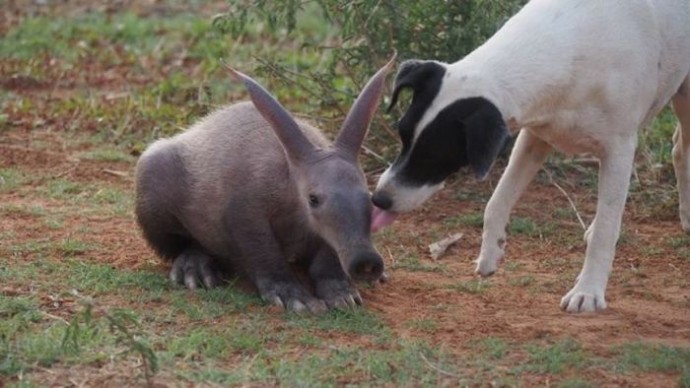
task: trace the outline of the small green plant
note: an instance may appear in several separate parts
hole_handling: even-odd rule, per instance
[[[22,172],[14,168],[0,168],[0,192],[8,191],[14,189],[22,184],[27,179]]]
[[[487,337],[479,341],[479,346],[483,354],[492,360],[498,360],[504,357],[508,352],[509,344],[504,340],[500,338],[494,337]]]
[[[616,350],[618,361],[616,367],[619,371],[628,372],[646,372],[651,371],[680,373],[681,386],[688,386],[687,383],[690,382],[690,349],[688,348],[663,346],[638,342],[623,345]]]
[[[380,336],[388,336],[389,330],[381,319],[370,311],[360,308],[339,310],[332,310],[317,317],[305,316],[298,314],[287,314],[288,323],[292,326],[307,329],[316,329],[324,331],[332,331]]]
[[[444,266],[440,264],[428,264],[424,262],[418,257],[414,255],[408,255],[397,260],[393,263],[392,268],[397,269],[404,269],[409,271],[418,272],[443,272],[446,270]]]
[[[468,226],[477,228],[481,228],[483,226],[484,218],[482,213],[473,213],[469,214],[465,214],[448,217],[442,221],[445,227],[452,228],[459,226]]]
[[[531,218],[517,217],[513,217],[510,222],[507,229],[509,233],[514,234],[522,234],[526,235],[530,237],[538,237],[541,233],[535,222]]]
[[[86,190],[86,186],[80,183],[74,182],[64,179],[56,179],[51,181],[46,185],[39,190],[51,198],[56,199],[70,199]]]
[[[429,332],[431,333],[435,332],[438,328],[438,324],[436,320],[427,318],[421,318],[419,319],[413,319],[406,321],[405,326],[409,328],[425,332]]]
[[[678,249],[690,249],[690,236],[686,235],[682,235],[680,236],[672,237],[667,240],[670,247]]]
[[[473,280],[458,282],[448,287],[448,288],[459,291],[464,293],[473,294],[481,294],[485,292],[491,285],[489,280],[483,279],[473,279]]]
[[[70,238],[65,238],[60,244],[58,248],[59,253],[63,256],[70,257],[81,255],[85,253],[90,249],[91,249],[91,245],[85,242],[76,239]]]
[[[529,286],[533,284],[535,280],[534,276],[530,275],[524,275],[526,276],[521,276],[509,279],[508,282],[510,285],[520,287],[525,287]]]
[[[124,152],[120,149],[114,148],[101,148],[86,152],[79,155],[79,157],[83,159],[90,160],[112,162],[130,162],[134,159],[132,156]]]
[[[526,366],[526,370],[540,373],[545,373],[556,374],[561,373],[569,368],[581,368],[587,364],[588,358],[577,342],[572,339],[566,339],[553,344],[544,346],[538,345],[529,345],[526,349],[530,357],[530,361]]]
[[[115,338],[115,343],[123,346],[125,349],[119,355],[136,354],[141,358],[143,372],[147,382],[151,385],[151,379],[159,369],[158,360],[155,352],[143,339],[143,332],[138,318],[134,312],[119,308],[108,310],[100,310],[99,313],[108,324],[109,331]],[[78,352],[80,347],[78,339],[84,331],[83,327],[91,328],[93,320],[94,301],[91,298],[83,297],[75,291],[74,294],[85,307],[82,317],[84,323],[80,324],[79,319],[73,320],[65,331],[62,343],[63,348]]]
[[[596,385],[584,379],[580,378],[570,378],[557,383],[555,387],[562,388],[584,388],[595,387]]]

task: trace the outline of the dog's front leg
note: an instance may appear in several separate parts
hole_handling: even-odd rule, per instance
[[[538,138],[527,130],[522,130],[518,136],[507,167],[486,207],[484,217],[484,224],[480,254],[477,260],[476,272],[483,276],[489,276],[496,271],[499,261],[503,257],[506,240],[506,234],[505,229],[509,219],[510,212],[517,201],[553,149],[549,144]]]
[[[625,139],[625,144],[618,144],[615,149],[611,149],[601,158],[598,185],[598,196],[596,216],[588,231],[586,255],[584,265],[577,279],[575,286],[562,298],[560,306],[568,312],[589,312],[606,309],[605,292],[615,253],[615,248],[619,235],[624,208],[629,186],[635,149],[635,139]]]

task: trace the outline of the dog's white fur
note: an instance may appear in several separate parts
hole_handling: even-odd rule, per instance
[[[417,126],[415,136],[443,109],[460,98],[482,96],[496,105],[511,131],[521,130],[506,169],[485,210],[482,247],[477,262],[477,272],[482,275],[492,275],[503,255],[506,238],[505,229],[513,206],[553,149],[568,153],[591,153],[600,160],[597,212],[585,235],[587,247],[584,265],[575,285],[561,300],[561,307],[570,312],[593,311],[606,308],[605,291],[612,265],[631,175],[638,131],[649,124],[656,114],[671,100],[680,123],[673,138],[673,161],[679,193],[680,215],[683,229],[690,232],[690,0],[532,0],[491,38],[462,60],[449,65],[439,92]],[[404,196],[421,195],[401,201],[414,204],[429,197],[428,191],[405,191]]]

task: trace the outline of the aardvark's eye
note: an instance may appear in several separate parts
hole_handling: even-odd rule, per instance
[[[319,197],[313,194],[309,195],[309,205],[311,208],[315,208],[319,206],[320,205],[320,201]]]

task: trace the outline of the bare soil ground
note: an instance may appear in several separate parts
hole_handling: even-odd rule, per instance
[[[624,237],[619,247],[607,293],[608,309],[600,313],[572,315],[558,310],[559,299],[573,283],[581,265],[585,246],[581,239],[582,230],[574,216],[555,220],[554,211],[570,208],[567,199],[555,186],[544,182],[534,182],[514,212],[517,217],[533,220],[538,227],[551,223],[554,229],[530,234],[513,233],[509,241],[506,260],[498,273],[489,279],[481,280],[473,275],[473,260],[479,249],[481,230],[478,226],[448,223],[449,218],[470,214],[479,215],[501,169],[499,165],[487,183],[476,183],[470,177],[461,175],[421,210],[403,217],[391,229],[377,236],[377,245],[385,256],[390,282],[380,287],[362,289],[367,308],[375,312],[402,338],[420,338],[464,357],[471,357],[476,348],[472,344],[477,338],[496,337],[514,343],[541,341],[547,343],[571,337],[596,355],[606,356],[612,346],[640,340],[685,348],[690,347],[690,262],[687,245],[677,246],[673,241],[684,238],[674,215],[646,216],[643,203],[631,202],[626,211]],[[115,186],[131,194],[133,165],[129,162],[100,162],[80,160],[74,156],[83,150],[64,147],[63,135],[48,128],[30,131],[15,129],[4,132],[0,144],[0,165],[20,169],[39,188],[45,179],[60,177],[74,181]],[[10,245],[48,237],[54,241],[77,235],[85,242],[97,244],[99,248],[90,252],[87,258],[121,269],[131,269],[153,265],[160,270],[160,276],[166,276],[167,268],[159,263],[140,237],[133,217],[113,218],[75,214],[59,229],[49,228],[23,212],[0,216],[0,229],[15,231]],[[677,374],[609,375],[595,369],[588,378],[606,385],[671,386],[677,382]],[[22,207],[39,204],[47,208],[65,204],[21,192],[2,194],[2,205]],[[430,258],[427,245],[451,232],[462,232],[465,236],[437,262]],[[592,218],[594,204],[592,188],[567,191],[587,220]],[[434,321],[433,328],[410,326],[411,320]],[[525,384],[548,384],[542,376],[536,375]],[[359,341],[349,333],[342,340],[349,343]],[[413,266],[405,265],[406,258],[416,258]],[[60,251],[49,260],[60,260]],[[92,232],[86,234],[79,233],[85,228]]]

